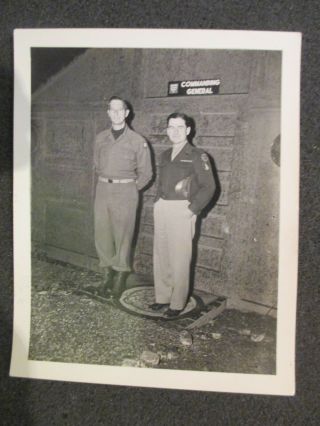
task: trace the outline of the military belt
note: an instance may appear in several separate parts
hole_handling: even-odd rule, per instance
[[[115,179],[105,178],[100,176],[99,179],[99,181],[107,183],[128,183],[135,182],[135,180],[133,179]]]

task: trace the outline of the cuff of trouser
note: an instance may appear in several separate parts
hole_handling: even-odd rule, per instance
[[[182,306],[173,306],[171,305],[169,306],[171,310],[176,310],[183,311],[185,306],[186,305]]]
[[[167,299],[160,299],[156,297],[155,299],[156,303],[163,304],[170,304],[170,298],[169,300]]]

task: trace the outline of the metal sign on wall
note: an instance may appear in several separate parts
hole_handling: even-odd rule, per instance
[[[183,96],[214,95],[219,93],[220,79],[202,79],[200,80],[193,80],[173,81],[168,83],[168,96]]]

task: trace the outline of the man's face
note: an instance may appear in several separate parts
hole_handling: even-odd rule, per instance
[[[112,125],[115,125],[119,126],[124,124],[125,120],[129,113],[129,110],[127,109],[122,101],[117,99],[113,99],[115,100],[112,100],[109,106],[108,113],[108,115],[112,123]]]
[[[184,119],[180,118],[171,118],[168,123],[167,132],[167,134],[170,140],[173,144],[178,144],[183,142],[187,140],[187,136],[189,135],[191,128],[186,126]]]

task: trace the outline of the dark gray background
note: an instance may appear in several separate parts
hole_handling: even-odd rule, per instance
[[[287,1],[275,2],[262,0],[254,2],[248,0],[234,1],[142,1],[63,0],[35,2],[29,1],[6,0],[1,2],[0,36],[0,127],[1,131],[0,154],[0,265],[1,277],[0,298],[1,308],[0,338],[1,394],[0,399],[1,425],[12,425],[189,425],[196,424],[207,425],[314,425],[320,423],[319,394],[320,353],[319,334],[319,214],[320,202],[318,185],[320,156],[319,131],[319,97],[320,7],[318,1]],[[295,397],[277,397],[135,388],[8,378],[11,347],[13,304],[12,216],[13,78],[13,28],[66,28],[70,27],[157,28],[183,28],[303,31],[301,115],[301,169],[299,278],[297,322],[297,391]]]

